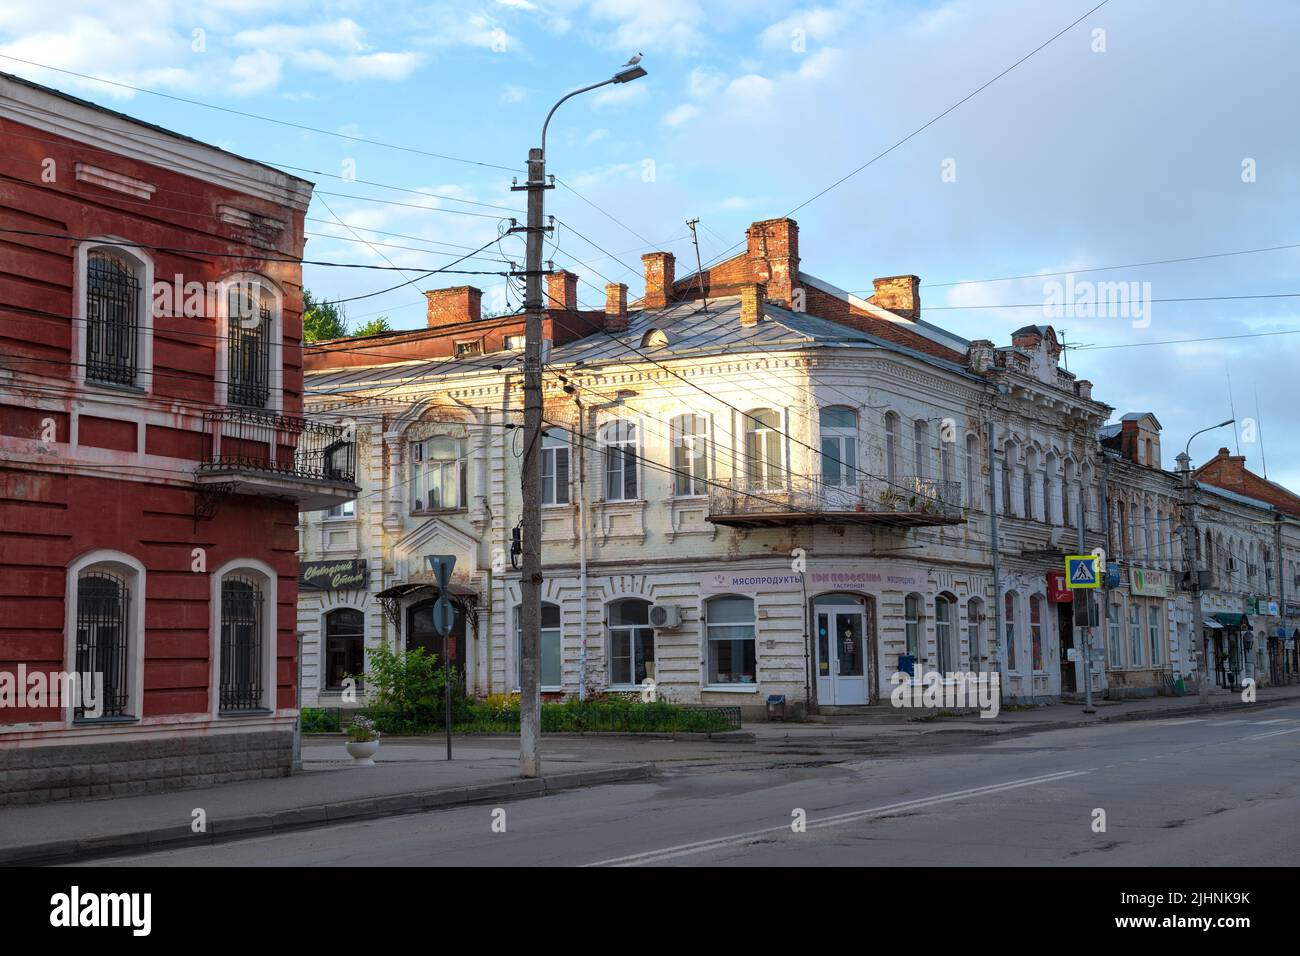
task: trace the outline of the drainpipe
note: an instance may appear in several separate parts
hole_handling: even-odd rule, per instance
[[[579,657],[580,671],[578,684],[580,701],[586,701],[587,655],[588,574],[587,568],[588,556],[585,480],[586,473],[585,458],[585,409],[575,390],[574,399],[578,409],[578,485],[580,536],[580,653]]]
[[[1000,549],[998,537],[998,510],[996,468],[994,455],[995,435],[995,425],[990,418],[988,423],[987,448],[989,467],[989,490],[990,544],[994,589],[993,612],[994,626],[989,648],[997,647],[1001,651],[1002,633],[1002,599],[1000,579]],[[1009,692],[1009,675],[1007,671],[1005,653],[1000,651],[998,658],[1003,678],[1000,682],[1001,686],[1001,702],[1006,703]]]

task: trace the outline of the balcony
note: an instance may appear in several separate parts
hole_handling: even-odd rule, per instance
[[[897,527],[913,527],[957,524],[964,521],[959,482],[899,475],[892,482],[882,478],[864,477],[851,485],[828,485],[816,479],[796,478],[787,487],[771,490],[752,487],[746,479],[715,482],[710,492],[708,520],[714,524],[751,528],[823,523],[832,524],[850,523]]]
[[[207,446],[195,477],[200,486],[221,487],[226,493],[270,496],[296,500],[299,511],[313,511],[329,508],[355,498],[360,491],[355,482],[355,443],[347,428],[252,409],[224,408],[207,411],[204,416]]]

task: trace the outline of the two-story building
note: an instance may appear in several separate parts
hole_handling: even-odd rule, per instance
[[[296,703],[297,520],[299,511],[329,506],[354,496],[350,442],[341,429],[302,420],[301,263],[310,184],[286,173],[16,77],[0,77],[0,380],[0,770],[0,803],[141,792],[289,772]]]

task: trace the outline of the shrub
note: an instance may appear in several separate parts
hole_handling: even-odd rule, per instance
[[[428,728],[443,726],[445,713],[444,692],[449,674],[451,679],[453,724],[468,717],[470,710],[459,675],[454,669],[437,666],[437,657],[420,648],[395,652],[384,644],[369,653],[370,668],[364,676],[372,705],[364,711],[385,734],[418,733]]]
[[[329,733],[338,732],[340,728],[340,720],[337,712],[314,708],[303,708],[300,712],[300,725],[302,733]]]

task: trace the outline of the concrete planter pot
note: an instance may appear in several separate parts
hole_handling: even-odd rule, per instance
[[[374,756],[380,745],[380,740],[376,740],[360,742],[348,741],[345,747],[353,760],[353,766],[375,766]]]

